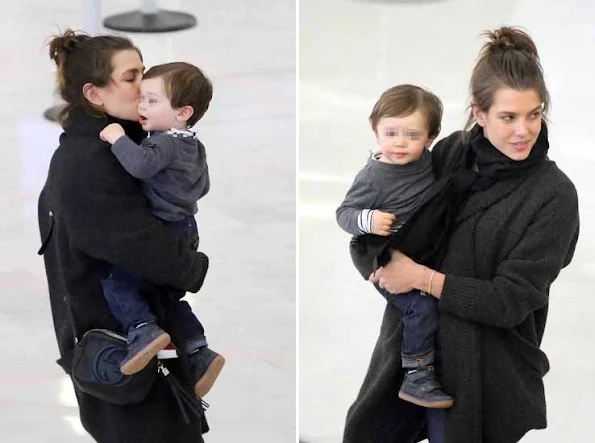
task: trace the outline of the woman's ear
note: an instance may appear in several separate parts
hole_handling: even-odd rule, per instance
[[[104,103],[102,95],[100,89],[90,83],[86,83],[83,87],[83,94],[87,101],[91,104],[100,107],[102,107]]]
[[[191,118],[194,113],[194,111],[193,107],[189,105],[186,105],[176,109],[176,118],[177,120],[182,122],[186,122]]]
[[[486,123],[486,114],[482,111],[481,111],[477,105],[473,103],[471,106],[472,114],[474,119],[477,123],[479,126],[484,127]]]

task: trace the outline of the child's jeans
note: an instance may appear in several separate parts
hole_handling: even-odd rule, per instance
[[[404,442],[411,443],[419,441],[418,437],[421,428],[425,422],[427,429],[427,436],[429,443],[444,443],[445,425],[445,414],[443,409],[436,409],[424,408],[405,401],[399,398],[393,393],[387,393],[377,412],[376,427],[373,438],[374,443],[387,443]]]
[[[404,368],[415,368],[421,365],[426,366],[434,362],[435,354],[435,341],[438,328],[438,320],[437,301],[432,295],[423,295],[417,290],[402,294],[392,294],[376,285],[377,290],[386,298],[389,303],[403,312],[404,329],[401,355]]]
[[[445,411],[442,409],[435,409],[427,408],[426,411],[427,423],[426,421],[427,428],[427,432],[429,443],[444,443],[445,433]]]
[[[109,276],[102,281],[104,295],[112,313],[121,326],[125,333],[143,323],[152,321],[156,319],[144,297],[139,293],[139,281],[136,277],[120,267],[113,265]],[[181,299],[184,295],[184,291],[172,290],[171,296],[173,309],[177,314],[185,338],[197,348],[207,345],[203,326],[191,310],[189,304]],[[194,216],[187,216],[184,220],[172,222],[164,221],[164,223],[178,232],[188,239],[190,249],[197,250],[199,239],[196,222]]]

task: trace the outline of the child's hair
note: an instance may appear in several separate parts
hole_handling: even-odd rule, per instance
[[[392,87],[385,91],[376,103],[369,117],[370,122],[375,133],[380,119],[388,117],[405,117],[419,110],[425,118],[429,133],[429,137],[435,137],[440,133],[443,108],[442,103],[438,97],[432,93],[420,87],[407,84]]]
[[[83,32],[67,29],[63,34],[53,36],[49,44],[49,56],[57,64],[57,87],[61,96],[68,104],[60,116],[62,122],[72,106],[81,106],[89,113],[100,114],[100,111],[92,107],[83,94],[83,86],[87,83],[100,87],[106,86],[112,81],[111,76],[113,68],[111,62],[112,56],[117,52],[123,50],[136,50],[142,61],[142,55],[139,49],[135,47],[129,39],[123,37],[102,35],[92,37]]]
[[[545,83],[537,49],[534,42],[528,34],[517,28],[505,26],[500,28],[482,33],[488,40],[482,48],[471,76],[470,86],[471,102],[484,112],[488,112],[493,103],[495,94],[499,88],[506,87],[521,91],[534,90],[538,93],[543,103],[543,113],[546,117],[550,99]],[[464,129],[469,129],[474,119],[471,112]]]
[[[172,108],[178,108],[189,105],[195,110],[187,123],[188,127],[193,126],[204,115],[208,108],[213,94],[212,84],[199,68],[191,64],[183,62],[173,62],[152,67],[144,74],[143,79],[162,77],[165,91],[169,98]]]

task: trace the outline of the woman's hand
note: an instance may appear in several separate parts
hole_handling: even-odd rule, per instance
[[[392,226],[396,219],[395,215],[377,210],[375,210],[373,214],[372,221],[372,233],[378,235],[383,236],[387,236],[391,234]]]
[[[124,129],[119,123],[113,123],[108,125],[101,131],[99,135],[102,140],[109,143],[113,145],[120,137],[125,135]]]
[[[385,266],[380,268],[368,278],[371,283],[377,283],[382,288],[393,294],[405,293],[415,289],[420,289],[423,284],[425,275],[428,270],[425,266],[419,265],[407,256],[399,251],[393,251],[391,254],[391,261]]]

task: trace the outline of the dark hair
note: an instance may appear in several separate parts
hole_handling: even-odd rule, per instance
[[[379,119],[387,117],[402,117],[410,115],[419,110],[425,118],[428,127],[429,137],[435,137],[440,133],[443,108],[442,103],[438,97],[432,93],[420,87],[407,84],[392,87],[384,92],[375,104],[369,119],[371,125],[375,132],[379,121]]]
[[[539,95],[543,104],[543,113],[545,117],[549,108],[550,97],[544,79],[537,48],[529,35],[519,28],[505,26],[500,28],[482,33],[488,40],[482,48],[471,76],[470,86],[471,102],[484,112],[488,112],[493,103],[495,94],[501,87],[506,87],[520,91],[535,90]],[[469,129],[474,119],[471,112],[464,129]]]
[[[194,112],[187,123],[189,127],[193,126],[206,112],[212,99],[213,89],[210,81],[199,68],[191,64],[183,62],[173,62],[152,67],[144,74],[143,79],[162,77],[166,94],[168,95],[172,108],[178,108],[189,105],[193,108]]]
[[[87,83],[100,87],[105,86],[111,81],[111,74],[113,70],[111,63],[112,56],[117,52],[123,50],[136,50],[142,61],[142,55],[139,49],[135,47],[129,39],[123,37],[102,35],[92,37],[83,32],[67,29],[64,33],[53,37],[49,44],[49,56],[57,64],[57,87],[61,96],[68,104],[61,114],[60,121],[64,119],[72,106],[82,106],[89,114],[99,114],[98,110],[91,105],[83,95],[83,86]]]

